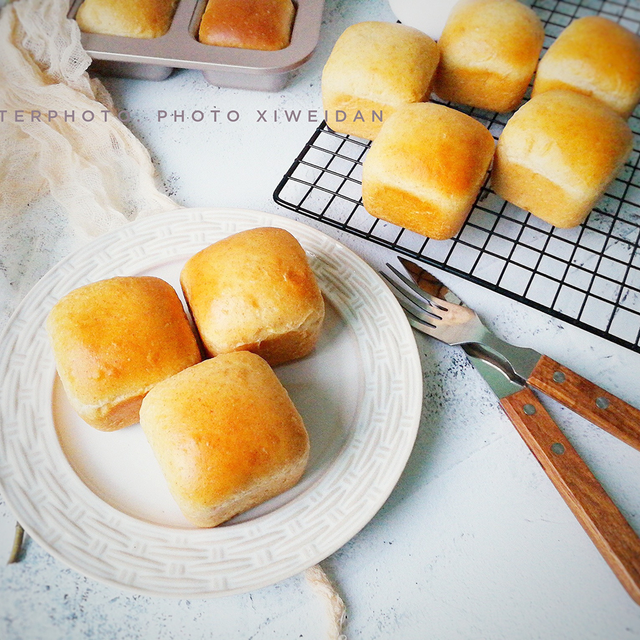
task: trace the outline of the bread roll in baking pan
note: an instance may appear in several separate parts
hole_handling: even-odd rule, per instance
[[[295,12],[295,8],[291,0],[209,0],[199,27],[199,41],[207,45],[269,51],[284,49],[289,45]]]
[[[163,36],[169,30],[178,0],[138,0],[134,1],[112,0],[84,0],[77,12],[76,19],[81,30],[89,33],[147,39]]]

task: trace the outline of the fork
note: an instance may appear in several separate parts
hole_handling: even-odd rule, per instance
[[[640,451],[640,411],[566,367],[532,349],[516,346],[506,342],[487,329],[473,310],[465,306],[457,296],[430,273],[406,259],[398,258],[413,279],[407,277],[391,265],[386,265],[403,286],[384,273],[381,274],[392,287],[412,326],[419,331],[451,345],[461,345],[469,355],[481,357],[486,362],[501,370],[508,379],[516,384],[531,386],[551,397],[599,427]]]

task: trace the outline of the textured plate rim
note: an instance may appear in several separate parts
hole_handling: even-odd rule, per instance
[[[286,579],[325,559],[359,532],[383,505],[404,469],[417,435],[422,405],[422,371],[414,336],[402,309],[379,275],[364,261],[339,242],[305,224],[266,212],[227,208],[179,209],[134,221],[89,243],[54,266],[21,302],[0,337],[0,491],[28,533],[52,555],[80,573],[114,587],[145,595],[179,597],[216,597],[251,591]],[[122,513],[93,494],[72,470],[57,438],[50,407],[55,369],[43,322],[53,303],[68,290],[103,277],[137,273],[173,256],[188,255],[226,235],[257,226],[277,226],[292,232],[311,256],[325,293],[354,330],[364,365],[363,399],[351,426],[353,431],[343,449],[314,486],[278,510],[251,521],[219,529],[185,530],[152,524]],[[300,540],[291,551],[285,543],[288,535]],[[338,502],[341,496],[348,504],[344,508]]]

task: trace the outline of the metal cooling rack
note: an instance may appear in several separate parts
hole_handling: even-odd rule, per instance
[[[640,167],[640,114],[638,109],[628,122],[635,134],[634,150],[627,164],[583,225],[573,229],[555,228],[501,199],[485,184],[465,225],[457,236],[448,241],[434,241],[373,217],[364,210],[361,198],[362,161],[370,145],[368,141],[335,133],[322,122],[277,187],[273,197],[278,204],[425,263],[433,265],[503,294],[611,341],[640,353]],[[530,3],[545,25],[545,50],[573,19],[587,15],[600,14],[618,22],[636,33],[640,31],[640,1],[588,0],[577,2],[566,0],[534,0]],[[455,105],[481,122],[498,138],[509,116]]]

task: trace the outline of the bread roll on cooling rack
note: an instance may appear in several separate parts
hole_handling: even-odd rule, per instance
[[[450,238],[460,230],[480,190],[494,153],[494,140],[488,129],[472,117],[445,106],[432,103],[423,103],[403,107],[394,113],[384,125],[364,160],[362,186],[364,207],[371,215],[437,240]]]
[[[491,187],[501,197],[557,227],[575,227],[583,222],[628,158],[633,146],[633,135],[628,125],[620,115],[596,99],[569,90],[553,90],[535,96],[510,118],[499,139],[491,179]]]
[[[531,9],[516,0],[462,0],[454,6],[438,43],[441,59],[436,75],[434,90],[437,96],[444,100],[498,112],[508,112],[517,108],[520,104],[536,68],[544,40],[544,30],[541,21]]]
[[[289,45],[294,18],[295,8],[291,0],[209,0],[200,24],[199,33],[199,41],[207,45],[268,51],[283,49]]]
[[[337,41],[324,68],[322,76],[322,99],[327,123],[334,131],[374,140],[384,121],[400,106],[425,100],[430,96],[432,79],[439,60],[438,47],[432,39],[416,29],[404,25],[381,22],[362,22],[348,27]]]
[[[146,39],[158,38],[169,31],[178,0],[138,0],[134,2],[118,0],[84,0],[77,12],[75,17],[81,30],[86,32],[107,35]]]
[[[213,527],[287,490],[297,483],[303,473],[308,459],[309,443],[303,421],[280,382],[267,363],[257,355],[247,352],[237,352],[218,356],[188,369],[157,385],[145,398],[141,411],[141,425],[159,462],[172,494],[187,519],[198,527]]]
[[[319,286],[302,247],[292,234],[280,228],[258,228],[241,232],[215,243],[189,259],[181,272],[181,284],[203,342],[211,356],[239,350],[248,350],[259,354],[273,366],[302,357],[310,353],[316,345],[324,317],[324,302]]]
[[[144,396],[155,384],[201,360],[198,344],[176,292],[168,283],[156,277],[117,277],[80,287],[63,297],[52,309],[46,322],[59,375],[72,406],[85,421],[99,430],[112,431],[138,422],[140,405]]]
[[[586,16],[571,23],[560,35],[542,58],[537,72],[532,94],[535,96],[552,89],[570,89],[601,100],[625,118],[629,117],[640,100],[640,37],[614,22],[601,16]]]

